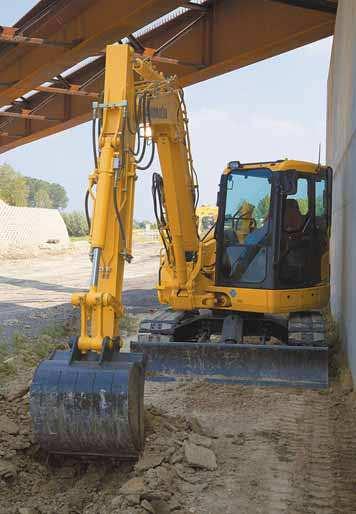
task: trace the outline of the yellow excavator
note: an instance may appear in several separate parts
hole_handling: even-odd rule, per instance
[[[287,160],[243,164],[236,160],[229,162],[221,176],[217,202],[218,216],[204,236],[199,237],[197,219],[198,185],[191,155],[187,115],[183,94],[175,77],[164,77],[149,59],[135,54],[129,44],[107,46],[104,96],[93,107],[93,135],[95,168],[89,177],[86,206],[90,232],[92,270],[89,291],[73,294],[72,302],[80,311],[80,334],[71,341],[71,350],[57,350],[36,369],[30,392],[30,406],[36,438],[44,449],[53,453],[114,456],[120,459],[133,459],[139,455],[144,441],[143,402],[145,377],[152,380],[173,380],[178,376],[206,378],[212,382],[326,387],[328,352],[322,310],[329,302],[329,237],[330,233],[332,172],[330,168],[306,162]],[[132,260],[132,234],[135,184],[139,170],[146,171],[154,160],[155,148],[158,152],[162,174],[154,173],[152,184],[154,210],[163,245],[159,264],[158,298],[167,308],[141,322],[137,339],[131,342],[131,352],[124,353],[120,336],[120,319],[123,315],[122,294],[124,264]]]

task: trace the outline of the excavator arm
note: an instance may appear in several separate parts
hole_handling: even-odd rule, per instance
[[[98,116],[101,121],[101,131],[99,141],[99,155],[96,168],[89,178],[89,194],[94,199],[90,236],[92,267],[89,292],[73,294],[72,304],[81,308],[81,332],[78,342],[78,349],[83,352],[88,351],[100,351],[105,337],[110,338],[110,346],[120,344],[119,333],[119,320],[123,313],[123,308],[121,299],[125,261],[130,261],[132,257],[132,231],[136,169],[134,156],[127,150],[134,146],[135,135],[128,130],[134,108],[134,82],[132,68],[132,52],[129,46],[114,45],[107,47],[106,58],[106,68],[104,98],[102,103],[95,103],[93,107],[94,123]]]

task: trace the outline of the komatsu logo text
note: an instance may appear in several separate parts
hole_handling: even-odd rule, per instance
[[[159,106],[155,107],[156,106],[151,106],[150,111],[151,117],[154,118],[163,119],[167,119],[168,115],[167,108],[163,106]]]

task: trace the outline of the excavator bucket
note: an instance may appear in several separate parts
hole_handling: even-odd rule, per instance
[[[235,383],[265,386],[281,386],[322,389],[328,387],[328,347],[294,346],[283,345],[253,344],[199,343],[191,342],[141,342],[133,341],[131,345],[131,351],[142,352],[147,359],[146,368],[146,379],[160,381],[174,380],[179,377],[189,379],[195,378],[208,380],[210,382],[229,384]]]
[[[112,351],[104,347],[101,354],[90,352],[81,355],[75,342],[71,351],[55,351],[48,360],[42,361],[36,369],[30,391],[30,408],[35,436],[41,447],[50,453],[110,456],[123,460],[129,460],[137,458],[143,446],[144,434],[143,416],[144,374],[144,364],[142,355]]]

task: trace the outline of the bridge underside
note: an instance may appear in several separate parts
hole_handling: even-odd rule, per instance
[[[51,134],[67,129],[91,119],[91,102],[102,89],[105,63],[103,52],[105,45],[128,37],[136,52],[151,56],[165,73],[178,75],[183,86],[193,84],[299,47],[333,34],[335,20],[336,0],[220,0],[192,2],[173,0],[133,0],[120,2],[120,11],[116,0],[77,0],[74,5],[68,0],[42,0],[14,26],[18,29],[3,28],[0,34],[0,107],[0,153]]]

